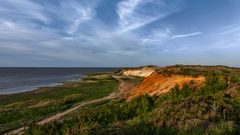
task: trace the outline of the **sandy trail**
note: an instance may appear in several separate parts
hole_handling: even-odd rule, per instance
[[[133,88],[135,87],[133,83],[130,83],[126,81],[123,80],[126,79],[132,79],[135,77],[129,76],[112,76],[121,83],[119,84],[118,88],[118,92],[117,90],[116,95],[117,97],[127,99],[131,94],[132,96]]]
[[[60,120],[62,118],[68,114],[74,112],[79,109],[87,105],[99,102],[116,98],[118,98],[119,92],[124,91],[126,90],[125,83],[121,78],[123,77],[117,76],[113,76],[113,78],[114,78],[120,82],[119,87],[118,85],[118,90],[112,93],[108,96],[98,99],[94,100],[81,102],[81,103],[75,106],[74,107],[64,111],[60,113],[58,113],[49,117],[39,121],[38,123],[37,121],[37,125],[43,125],[51,122]],[[9,132],[3,135],[20,135],[24,134],[25,129],[27,129],[27,127],[22,127],[20,128],[19,128],[15,130]]]

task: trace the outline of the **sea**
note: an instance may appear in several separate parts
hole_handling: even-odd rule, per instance
[[[116,71],[120,69],[118,68],[0,68],[0,94],[8,94],[24,92],[33,90],[39,87],[43,87],[60,85],[64,82],[72,81],[76,81],[81,79],[87,74],[92,73],[103,72]]]

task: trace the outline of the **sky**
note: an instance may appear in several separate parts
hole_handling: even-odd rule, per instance
[[[229,66],[240,66],[240,0],[0,0],[0,67],[117,67],[151,65],[158,65],[162,66],[178,64],[226,65]]]

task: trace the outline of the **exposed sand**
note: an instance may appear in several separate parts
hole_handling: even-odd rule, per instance
[[[165,76],[157,73],[158,72],[156,72],[149,76],[150,77],[145,78],[143,82],[133,90],[133,94],[128,98],[138,97],[137,96],[146,94],[153,95],[160,95],[168,92],[177,85],[178,85],[181,87],[185,84],[187,84],[191,82],[192,81],[196,84],[194,85],[200,86],[204,84],[206,80],[205,77],[201,76],[197,77],[188,76],[178,75]]]
[[[130,69],[126,69],[121,72],[121,75],[128,76],[133,76],[146,77],[150,76],[156,69],[154,68],[148,67],[144,67],[142,68]]]

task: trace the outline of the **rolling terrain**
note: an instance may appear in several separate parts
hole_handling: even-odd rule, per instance
[[[166,134],[190,134],[206,135],[215,134],[231,134],[236,135],[240,133],[240,69],[231,67],[219,66],[181,65],[174,65],[165,67],[149,66],[137,68],[132,68],[124,69],[118,72],[113,73],[107,76],[103,74],[95,76],[90,76],[85,80],[87,83],[102,82],[101,80],[119,82],[118,89],[108,90],[114,93],[115,98],[110,100],[97,102],[87,105],[81,109],[77,109],[65,116],[50,122],[43,124],[36,124],[34,121],[28,124],[24,134],[34,134],[39,135],[48,133],[53,135],[58,134],[80,134],[93,135],[116,134],[124,135]],[[92,99],[96,101],[104,96],[100,96]],[[81,85],[76,85],[77,88],[81,88]],[[86,102],[80,100],[80,104]],[[105,89],[109,87],[107,85]],[[106,77],[111,79],[106,79]]]

